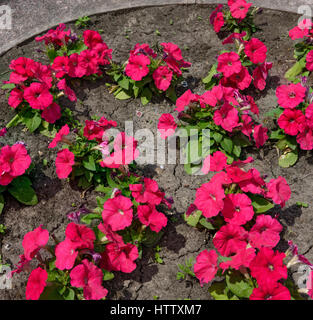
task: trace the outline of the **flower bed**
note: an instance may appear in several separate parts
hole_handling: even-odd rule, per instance
[[[36,215],[24,208],[21,211],[26,213],[26,216],[19,214],[21,221],[31,221],[31,227],[24,228],[27,224],[17,229],[13,226],[15,221],[18,221],[17,214],[19,211],[15,209],[11,209],[12,201],[6,194],[7,205],[4,211],[4,223],[14,232],[4,236],[3,243],[3,254],[5,261],[14,260],[22,253],[21,245],[24,234],[36,229],[40,224],[44,224],[43,228],[53,235],[57,229],[56,238],[61,240],[61,244],[64,237],[64,230],[67,224],[65,221],[65,213],[68,212],[73,200],[79,204],[86,201],[80,200],[81,191],[77,192],[71,190],[66,181],[59,182],[55,169],[55,160],[57,157],[56,151],[46,148],[51,143],[52,138],[43,137],[35,133],[36,143],[30,138],[31,134],[21,131],[18,139],[14,133],[15,129],[9,128],[7,136],[3,138],[6,143],[10,145],[22,139],[26,141],[27,147],[34,163],[42,162],[39,168],[44,170],[45,174],[50,175],[48,179],[38,173],[38,167],[31,175],[31,180],[34,181],[34,186],[39,198],[39,203],[35,208]],[[108,289],[110,295],[114,294],[110,288],[116,286],[123,294],[119,296],[127,295],[124,290],[131,292],[132,297],[151,298],[154,294],[158,295],[162,298],[166,297],[170,297],[174,298],[181,297],[207,298],[206,290],[195,287],[191,290],[186,290],[184,282],[176,281],[176,263],[180,263],[184,261],[185,256],[189,257],[197,255],[193,251],[202,251],[206,246],[203,241],[207,237],[208,231],[203,231],[199,233],[195,230],[191,230],[186,226],[181,223],[179,215],[175,218],[179,219],[178,223],[169,221],[168,226],[169,230],[175,231],[172,236],[165,235],[161,243],[161,251],[157,253],[162,257],[165,264],[156,265],[159,272],[153,272],[151,277],[145,276],[144,269],[149,266],[151,261],[145,261],[146,253],[144,253],[144,261],[137,261],[138,267],[129,277],[125,277],[117,272],[115,274],[115,279],[102,284],[103,288]],[[161,105],[154,102],[152,98],[152,104],[143,108],[138,106],[138,101],[133,100],[119,101],[114,100],[114,96],[106,91],[105,86],[106,80],[96,79],[96,86],[88,84],[88,78],[81,81],[74,81],[72,88],[80,101],[83,101],[83,107],[80,103],[70,102],[62,97],[60,97],[60,104],[71,108],[75,119],[79,119],[81,123],[85,125],[85,120],[89,120],[91,125],[101,123],[101,117],[103,116],[107,119],[116,121],[118,127],[122,121],[129,119],[131,113],[134,117],[136,127],[145,127],[151,118],[155,122],[150,125],[155,131],[157,126],[157,120],[162,112],[170,113],[175,107],[171,103],[166,100],[161,100]],[[216,59],[215,55],[222,50],[222,47],[215,38],[211,49],[201,51],[206,45],[199,35],[200,53],[196,54],[199,49],[193,48],[188,41],[184,28],[176,27],[174,19],[173,29],[175,28],[176,35],[166,34],[165,29],[162,29],[159,21],[154,23],[157,25],[161,35],[155,35],[156,39],[163,43],[177,43],[182,50],[182,56],[188,61],[193,62],[188,75],[194,75],[199,79],[204,78],[207,72]],[[192,194],[189,188],[196,188],[208,179],[201,177],[189,177],[184,174],[181,167],[176,165],[172,166],[166,166],[164,171],[159,170],[159,177],[156,177],[160,187],[164,188],[167,194],[174,196],[175,203],[173,208],[179,211],[177,213],[183,213],[187,207],[187,203],[191,201]],[[86,155],[80,152],[88,145],[92,149],[100,144],[95,141],[89,140],[81,131],[83,126],[77,132],[73,132],[67,137],[64,136],[63,142],[70,142],[66,147],[74,156],[75,162],[85,162],[89,168],[82,166],[84,171],[81,176],[78,167],[74,166],[70,172],[69,168],[73,165],[61,167],[59,174],[67,176],[67,170],[70,174],[76,175],[76,182],[83,176],[80,187],[89,188],[90,170],[88,158],[84,161]],[[282,173],[274,164],[273,160],[278,159],[276,155],[271,154],[262,161],[257,160],[255,165],[263,167],[262,172],[269,173],[274,179],[274,176],[285,176],[294,191],[289,203],[294,203],[297,201],[304,203],[310,201],[310,197],[308,192],[310,184],[310,177],[303,182],[300,183],[295,180],[296,175],[294,170]],[[289,209],[289,205],[280,216],[284,226],[295,223],[294,231],[295,233],[291,238],[297,243],[303,252],[309,249],[309,239],[304,238],[310,233],[302,231],[310,227],[310,218],[309,211],[304,208],[300,210],[293,208]],[[73,285],[71,289],[73,289],[76,297],[83,297],[83,289],[78,287],[79,278],[74,275],[79,269],[90,270],[93,268],[90,262],[94,262],[92,255],[88,254],[78,262],[74,269],[72,276]],[[213,35],[206,25],[202,26],[204,22],[196,17],[201,14],[203,18],[208,16],[213,11],[206,8],[198,8],[191,12],[195,15],[192,16],[188,9],[179,9],[184,11],[185,18],[190,17],[191,21],[201,30],[200,33]],[[275,69],[275,64],[277,61],[275,54],[271,53],[271,49],[275,47],[275,40],[271,43],[267,43],[267,37],[271,34],[270,29],[265,27],[266,33],[261,39],[268,47],[268,54],[271,55],[269,60],[274,62],[272,71],[275,76],[280,69]],[[129,50],[133,48],[133,43],[125,44],[125,38],[121,35],[118,41],[120,41],[122,55],[119,60],[122,63],[128,59],[129,55]],[[133,36],[134,43],[153,43],[151,36],[147,35],[141,30],[139,25],[137,34]],[[250,93],[249,95],[254,96],[262,115],[267,108],[272,108],[272,104],[263,104],[262,101],[257,102],[259,93]],[[87,206],[91,211],[97,206],[95,205],[92,191],[89,189],[86,193],[82,193],[83,197],[87,195],[86,199],[92,203]],[[6,244],[13,238],[13,234],[18,234],[19,239],[14,241],[14,255],[6,250]],[[51,210],[49,215],[38,215],[39,211],[43,213],[46,211],[45,205],[41,204],[42,201],[47,201],[49,208],[55,212],[56,216],[51,217]],[[43,191],[41,181],[51,182],[49,180],[53,181],[50,187],[52,191],[48,192]],[[99,150],[95,149],[90,153],[94,155],[97,163],[101,156],[101,150],[105,151],[106,148]],[[198,83],[187,75],[186,80],[191,90]],[[68,289],[64,289],[63,295],[69,298],[73,298],[73,292]],[[126,14],[129,19],[137,15],[141,17],[142,11],[137,12],[131,12]],[[304,158],[300,160],[295,169],[299,170],[299,166],[304,164],[306,169],[309,167]],[[40,155],[38,156],[38,151],[43,152],[49,160],[47,166]],[[110,43],[106,37],[102,35],[110,48],[115,48],[114,42]],[[146,12],[159,12],[158,9],[140,9]],[[64,201],[64,205],[56,204],[53,198],[60,202],[60,196]],[[152,248],[144,252],[149,252],[155,259],[155,253]],[[178,86],[178,97],[182,94],[182,85]],[[55,194],[58,185],[63,187],[59,194]],[[5,117],[6,123],[2,122],[3,126],[10,120],[6,111]],[[204,92],[203,87],[199,86],[195,92]],[[50,271],[43,262],[39,267]],[[94,185],[98,183],[96,177],[91,176]],[[19,274],[15,281],[21,279],[25,282],[25,278],[20,278],[23,274]],[[272,74],[268,78],[268,83],[272,85]],[[123,235],[125,244],[129,243],[126,235]],[[154,289],[156,283],[163,283],[163,286],[159,285],[156,290]],[[189,50],[185,49],[185,39],[190,48]],[[136,294],[136,285],[142,286]],[[95,113],[98,117],[94,119],[89,118]],[[291,28],[293,21],[290,22],[286,29]],[[24,297],[24,290],[22,290],[19,297]],[[57,130],[62,128],[64,124],[61,122]],[[80,144],[79,150],[75,148],[76,143]],[[252,151],[257,158],[257,150],[252,150]],[[178,9],[172,8],[173,12],[180,12]],[[44,259],[53,259],[53,255],[49,257],[44,257]],[[72,195],[74,200],[68,199],[70,194]],[[61,145],[56,149],[62,152]],[[305,172],[300,170],[300,174],[304,176]],[[168,274],[170,281],[164,281],[167,277]],[[115,15],[105,15],[110,18]],[[96,101],[101,104],[98,108]],[[51,238],[50,243],[53,247],[53,242]],[[175,288],[170,292],[169,287]],[[108,181],[105,174],[104,181]],[[161,37],[164,32],[164,39],[158,37]],[[105,171],[118,170],[117,168]],[[41,147],[39,141],[43,144],[43,148]],[[300,217],[299,210],[303,212]],[[130,284],[125,284],[130,279]],[[121,30],[115,30],[116,34]],[[84,112],[88,109],[88,115]],[[71,281],[70,275],[67,281]],[[149,171],[148,175],[154,174]],[[179,34],[179,29],[183,30]],[[285,66],[280,68],[285,70]],[[69,159],[71,164],[73,159]],[[43,64],[48,62],[41,61]],[[194,30],[189,32],[193,34]],[[78,250],[84,250],[86,247]],[[123,24],[120,19],[119,23]],[[17,54],[14,59],[18,58]],[[99,290],[104,293],[103,289]],[[165,24],[165,20],[161,20]],[[292,216],[296,216],[295,220]],[[88,258],[86,262],[84,258]],[[36,264],[33,268],[37,268]],[[39,216],[40,221],[37,221]],[[246,151],[249,153],[250,149]]]

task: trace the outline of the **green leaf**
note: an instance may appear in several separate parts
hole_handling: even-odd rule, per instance
[[[306,60],[304,56],[300,61],[298,61],[286,72],[285,77],[287,79],[290,81],[293,81],[296,77],[297,76],[302,73],[302,72],[305,68],[306,64]]]
[[[36,194],[34,190],[31,186],[31,182],[30,179],[24,176],[20,176],[12,181],[8,188],[9,193],[20,202],[26,205],[32,206],[37,204],[38,203],[38,199]]]
[[[53,48],[51,48],[47,50],[47,55],[51,63],[53,63],[56,57],[57,57],[57,53],[55,49]]]
[[[223,139],[223,135],[218,132],[214,132],[213,134],[213,138],[217,143],[221,143],[222,139]]]
[[[103,281],[109,281],[113,279],[115,278],[113,277],[115,277],[113,273],[106,270],[102,269],[103,275]]]
[[[64,299],[60,294],[58,291],[59,286],[53,285],[51,286],[46,286],[43,292],[40,296],[39,300],[64,300]]]
[[[6,90],[7,89],[11,90],[15,88],[15,84],[11,83],[7,83],[9,84],[4,84],[1,88],[1,89]]]
[[[9,129],[9,128],[17,126],[18,124],[22,122],[22,121],[19,115],[17,113],[9,122],[6,126],[7,129]]]
[[[83,41],[78,41],[74,44],[76,45],[72,47],[71,50],[68,51],[67,55],[69,56],[75,53],[80,53],[84,50],[88,49],[86,45],[85,45]]]
[[[221,144],[220,142],[222,148],[229,154],[231,154],[233,150],[233,144],[232,140],[228,137],[224,137],[224,138],[221,142]]]
[[[287,144],[290,149],[295,150],[298,148],[298,144],[296,140],[296,137],[295,136],[291,136],[287,135],[286,138]]]
[[[129,78],[125,77],[123,77],[122,80],[118,81],[118,85],[122,88],[126,90],[129,90],[129,86],[130,82]]]
[[[215,227],[209,222],[208,222],[206,218],[201,218],[199,221],[199,223],[207,229],[210,230],[215,230]]]
[[[42,120],[41,116],[38,112],[30,110],[27,110],[25,113],[21,114],[21,119],[23,123],[24,123],[31,133],[33,133],[40,125]]]
[[[89,155],[88,157],[83,160],[83,164],[84,168],[86,168],[88,170],[92,171],[96,171],[96,166],[95,161],[92,155]]]
[[[65,292],[63,294],[64,299],[67,300],[74,300],[75,298],[75,291],[71,288],[67,288]]]
[[[127,100],[131,98],[131,96],[123,90],[122,90],[118,92],[115,96],[116,99],[123,100]]]
[[[210,287],[208,290],[211,296],[216,300],[229,300],[228,293],[229,289],[227,287],[225,282],[224,281],[222,282],[214,282]]]
[[[291,167],[292,166],[297,162],[298,158],[298,153],[296,150],[291,152],[285,153],[279,157],[279,166],[285,168]]]
[[[271,202],[259,195],[257,195],[249,193],[248,195],[249,197],[252,201],[252,205],[256,214],[259,214],[264,213],[268,211],[274,207],[274,206]]]
[[[146,89],[145,87],[141,94],[141,103],[144,105],[148,104],[151,100],[152,96],[152,93],[150,89],[146,87]]]
[[[96,219],[102,220],[100,219],[102,218],[101,214],[92,213],[84,215],[81,219],[81,223],[82,222],[85,224],[91,224],[91,222]]]
[[[0,214],[1,214],[4,208],[5,201],[3,196],[0,192]]]
[[[191,213],[187,218],[186,214],[184,214],[184,218],[188,225],[193,226],[191,227],[196,227],[199,222],[200,218],[201,218],[202,212],[198,210]]]
[[[281,129],[277,129],[279,130],[271,131],[270,136],[269,138],[272,139],[276,140],[277,138],[278,140],[286,138],[286,136],[282,130]]]
[[[249,298],[252,293],[253,289],[254,289],[252,285],[242,276],[240,272],[234,271],[230,274],[226,274],[226,282],[227,286],[231,292],[235,295],[240,298]]]
[[[218,64],[216,62],[211,68],[208,74],[205,78],[202,79],[202,82],[205,84],[209,84],[212,80],[213,76],[218,73],[217,68]]]

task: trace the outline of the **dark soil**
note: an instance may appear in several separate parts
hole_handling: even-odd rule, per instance
[[[107,283],[110,299],[152,299],[155,295],[162,299],[209,299],[208,286],[201,288],[196,280],[180,281],[176,280],[177,264],[184,263],[187,258],[195,257],[201,250],[210,247],[211,236],[206,232],[193,229],[185,224],[181,217],[194,198],[195,190],[204,182],[208,181],[208,177],[190,176],[185,173],[182,165],[165,165],[163,169],[157,166],[147,166],[142,168],[145,174],[156,179],[168,196],[172,196],[175,201],[172,212],[175,222],[170,219],[166,232],[160,243],[163,264],[154,263],[154,249],[146,249],[137,269],[131,275],[117,273],[114,280]],[[207,73],[222,48],[221,41],[208,23],[208,15],[214,10],[212,6],[182,5],[120,11],[92,17],[91,29],[104,30],[102,37],[113,50],[113,59],[118,62],[124,62],[128,57],[129,51],[137,42],[153,44],[165,41],[174,42],[182,48],[184,58],[193,63],[190,72],[186,76],[189,87],[199,93],[205,92],[201,80]],[[25,141],[36,166],[33,177],[34,185],[39,197],[39,204],[34,207],[26,207],[17,203],[11,196],[6,196],[6,206],[0,222],[8,228],[1,240],[1,251],[2,263],[16,264],[22,251],[22,241],[24,234],[42,225],[62,240],[67,222],[66,214],[83,205],[92,210],[96,205],[95,193],[90,191],[83,196],[80,191],[57,179],[55,172],[54,161],[57,151],[48,149],[49,139],[38,134],[31,134],[20,127],[10,130],[5,138],[0,138],[2,142],[11,144],[17,141]],[[287,228],[284,234],[285,240],[292,240],[299,245],[300,253],[306,254],[309,259],[313,260],[313,245],[312,234],[313,216],[310,208],[300,209],[294,204],[298,201],[312,204],[312,196],[313,174],[311,170],[313,158],[311,153],[303,154],[298,162],[293,168],[283,169],[279,167],[276,150],[269,146],[262,151],[252,154],[255,160],[254,166],[270,178],[284,176],[290,184],[292,191],[292,197],[280,214],[281,223]],[[154,101],[143,108],[139,100],[118,101],[109,93],[102,81],[95,83],[82,82],[74,89],[80,100],[75,104],[69,104],[65,99],[62,104],[70,106],[77,118],[82,121],[94,115],[101,116],[117,121],[122,129],[124,120],[134,120],[134,131],[141,128],[149,128],[155,133],[159,116],[165,112],[172,112],[175,106],[166,100]],[[255,35],[267,44],[269,51],[269,58],[274,64],[266,91],[257,97],[261,115],[268,111],[276,105],[275,90],[278,85],[287,82],[282,77],[293,61],[293,43],[288,37],[288,32],[297,22],[298,16],[294,14],[265,10],[262,15],[257,16],[256,23],[263,29]],[[35,51],[43,47],[32,39],[2,55],[0,62],[0,73],[6,71],[11,60],[20,56],[24,56],[43,61],[42,54]],[[13,290],[0,290],[0,299],[24,299],[27,274],[21,274],[13,278]],[[0,90],[0,129],[15,115],[7,103],[7,98],[4,92]],[[44,159],[48,159],[48,167],[42,164]],[[142,117],[137,117],[137,111],[142,111]],[[69,24],[71,28],[75,30],[75,25]]]

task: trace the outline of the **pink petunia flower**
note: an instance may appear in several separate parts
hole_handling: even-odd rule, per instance
[[[61,142],[65,135],[66,137],[70,132],[69,126],[66,124],[57,132],[54,138],[50,144],[49,144],[48,148],[55,148],[59,142]]]
[[[112,229],[114,231],[122,230],[131,225],[133,217],[132,201],[128,198],[120,195],[112,199],[109,199],[105,202],[103,207],[102,216],[104,223],[109,225]]]
[[[292,109],[296,107],[301,103],[303,102],[306,94],[306,88],[301,85],[303,84],[299,83],[297,84],[283,85],[277,88],[276,93],[278,99],[278,103],[281,107],[285,108],[289,108]]]
[[[255,249],[253,248],[245,248],[238,250],[238,251],[235,255],[231,256],[231,260],[225,261],[220,264],[220,268],[225,270],[229,268],[232,268],[236,270],[240,270],[240,268],[244,267],[249,268],[251,262],[255,257]]]
[[[162,201],[164,198],[164,193],[159,190],[159,188],[158,184],[155,180],[148,178],[144,178],[144,185],[140,184],[130,184],[128,188],[132,191],[132,195],[138,203],[148,203],[152,205],[159,205]]]
[[[252,205],[251,199],[247,195],[238,193],[238,194],[228,194],[224,200],[224,207],[222,211],[225,221],[234,224],[239,225],[243,225],[252,219],[254,215],[254,211]]]
[[[298,25],[289,31],[289,35],[292,40],[301,39],[302,39],[306,36],[308,36],[310,28],[312,27],[312,21],[308,19],[303,19]]]
[[[68,270],[72,269],[75,263],[77,256],[78,256],[78,252],[70,239],[66,239],[65,240],[56,245],[55,252],[56,259],[55,264],[55,265],[58,269],[63,270],[65,269]]]
[[[70,101],[77,101],[77,98],[74,91],[68,86],[65,79],[61,79],[57,84],[58,89],[63,90],[65,95],[67,96]]]
[[[269,70],[272,69],[273,63],[264,62],[262,65],[258,65],[254,71],[253,72],[253,83],[255,87],[261,91],[262,91],[265,89],[266,85],[266,81],[268,74]]]
[[[244,19],[246,16],[249,10],[249,9],[252,5],[252,3],[248,3],[244,0],[237,0],[231,4],[230,7],[231,14],[234,18],[239,19]]]
[[[285,254],[278,251],[271,250],[273,249],[262,247],[250,265],[251,274],[257,281],[259,285],[264,283],[269,280],[276,282],[281,279],[287,279],[287,267],[284,265],[283,260],[285,258]]]
[[[219,125],[224,129],[229,132],[232,132],[233,129],[238,126],[239,119],[238,115],[238,111],[231,105],[227,103],[225,103],[222,107],[214,112],[214,114],[213,119],[216,125]]]
[[[244,51],[245,53],[251,61],[252,63],[256,64],[260,64],[265,62],[267,54],[267,49],[266,45],[263,42],[256,38],[252,38],[252,39],[246,42]]]
[[[291,300],[291,295],[288,289],[285,287],[280,283],[273,281],[268,280],[263,283],[258,288],[254,288],[252,294],[251,294],[249,299],[252,300]]]
[[[256,143],[256,147],[259,148],[264,145],[267,140],[268,140],[268,136],[267,133],[268,129],[267,128],[262,126],[263,125],[258,125],[254,127],[253,134],[254,139]]]
[[[48,275],[47,271],[42,269],[43,268],[38,267],[32,271],[28,279],[27,285],[26,288],[26,299],[29,300],[38,300],[43,291],[46,286],[48,277]]]
[[[246,238],[247,240],[247,232],[243,227],[232,224],[226,224],[216,233],[213,239],[213,243],[215,247],[219,252],[223,256],[227,257],[237,252],[241,249],[245,249],[247,245]]]
[[[54,123],[61,118],[62,112],[61,114],[61,109],[59,105],[53,102],[50,106],[44,109],[41,116],[42,116],[43,119],[49,123],[53,124]]]
[[[157,55],[150,46],[146,43],[140,45],[138,42],[134,47],[134,49],[130,51],[130,54],[133,55],[137,55],[143,53],[147,55],[153,57],[151,58],[156,58],[157,56]]]
[[[6,127],[5,127],[1,129],[0,132],[0,137],[2,137],[6,135],[7,131]]]
[[[103,288],[102,283],[103,275],[102,270],[97,267],[86,259],[84,259],[81,264],[77,265],[70,273],[71,283],[72,287],[83,288],[83,295],[86,300],[99,300],[103,298],[107,295],[108,291],[107,289]]]
[[[56,166],[56,172],[60,180],[61,179],[66,179],[72,171],[72,167],[74,166],[75,162],[75,157],[73,153],[67,149],[63,149],[57,153],[57,157],[55,162]]]
[[[167,223],[167,219],[163,213],[157,211],[154,205],[139,205],[137,209],[137,211],[138,217],[141,223],[145,225],[150,227],[151,230],[156,232],[160,232],[162,228],[166,227]]]
[[[236,32],[231,34],[231,35],[224,39],[222,43],[223,45],[228,44],[230,44],[234,43],[234,40],[237,39],[242,43],[244,42],[243,38],[245,37],[247,33],[244,31],[241,33],[236,33]]]
[[[281,224],[275,219],[268,215],[259,215],[256,220],[256,222],[253,226],[249,233],[249,241],[252,246],[259,249],[262,247],[274,248],[280,240],[280,235],[279,235],[283,228]]]
[[[307,54],[306,59],[306,67],[309,71],[313,71],[313,50],[312,50]]]
[[[98,60],[98,55],[97,51],[93,50],[84,50],[79,54],[78,59],[78,63],[79,69],[83,69],[83,75],[87,76],[98,73],[99,69]]]
[[[48,230],[42,229],[42,226],[39,226],[39,227],[32,231],[27,233],[24,237],[22,244],[22,245],[24,249],[24,255],[27,260],[32,260],[34,256],[38,253],[41,248],[45,247],[49,240],[49,234]]]
[[[100,266],[106,270],[111,271],[120,271],[125,273],[129,273],[133,272],[136,268],[136,264],[134,261],[139,258],[138,248],[134,245],[129,243],[121,245],[117,245],[113,243],[109,243],[106,247],[104,253],[102,254],[102,258]]]
[[[10,95],[8,100],[8,104],[13,108],[15,109],[16,108],[22,103],[23,99],[23,91],[20,90],[16,88],[15,87],[12,91],[11,89]]]
[[[225,77],[229,77],[235,73],[239,73],[241,70],[242,66],[239,55],[237,53],[233,52],[228,52],[221,54],[218,58],[218,64],[217,71],[222,72]]]
[[[307,125],[305,125],[302,132],[299,133],[297,137],[297,141],[299,144],[301,149],[304,150],[312,150],[313,148],[313,130]]]
[[[227,156],[223,153],[221,151],[217,151],[213,153],[214,154],[206,157],[203,163],[203,166],[201,170],[204,174],[207,174],[209,172],[215,172],[222,171],[227,165]]]
[[[125,132],[120,132],[115,138],[113,144],[114,152],[109,156],[102,160],[100,164],[102,167],[117,168],[121,165],[127,165],[131,163],[138,158],[140,154],[137,146],[138,142],[132,137],[125,134]]]
[[[302,132],[303,125],[305,122],[305,117],[301,110],[291,109],[285,109],[277,121],[278,124],[280,128],[284,130],[286,134],[293,136],[296,136],[301,130]]]
[[[194,102],[198,100],[196,95],[192,93],[190,89],[188,89],[188,90],[184,92],[185,93],[178,98],[177,97],[176,104],[176,108],[175,110],[179,112],[184,111],[185,107],[190,105],[189,104],[192,102]]]
[[[224,16],[223,12],[218,12],[214,20],[213,24],[214,30],[216,33],[220,32],[221,28],[223,27],[225,23]]]
[[[159,66],[153,73],[152,77],[153,75],[154,82],[156,86],[159,90],[166,91],[169,87],[171,84],[173,73],[167,66]]]
[[[12,180],[16,177],[23,175],[29,167],[31,163],[31,159],[27,152],[26,148],[22,144],[18,143],[12,146],[3,146],[0,152],[0,185],[7,185],[12,182]]]
[[[99,44],[103,43],[103,41],[101,35],[100,36],[99,32],[92,30],[85,30],[83,34],[83,37],[85,45],[90,49],[92,49],[96,47]]]
[[[51,105],[53,101],[53,97],[49,91],[48,87],[44,84],[36,82],[33,82],[29,87],[25,88],[24,94],[24,98],[34,110],[35,109],[43,110]]]
[[[251,75],[246,67],[242,66],[239,72],[237,73],[232,74],[230,77],[226,77],[222,78],[221,84],[226,87],[231,87],[235,89],[245,90],[249,87],[252,81]]]
[[[61,78],[67,74],[68,74],[69,70],[69,60],[68,56],[59,56],[55,58],[51,67],[56,72],[55,76],[58,78]]]
[[[160,133],[162,139],[166,139],[166,138],[175,134],[175,131],[177,127],[177,125],[174,118],[171,114],[167,113],[163,113],[159,119],[158,126],[157,126]]]
[[[136,81],[140,81],[149,73],[149,69],[148,66],[151,62],[149,58],[142,54],[140,55],[131,55],[126,66],[125,71],[126,75],[130,77],[131,79]]]
[[[242,191],[246,192],[250,192],[254,194],[263,194],[264,192],[263,188],[264,188],[266,184],[264,180],[262,178],[259,171],[257,169],[253,168],[248,171],[248,175],[249,175],[247,179],[239,181],[238,184]]]
[[[291,190],[285,178],[284,178],[280,176],[276,179],[272,179],[269,183],[267,183],[268,192],[267,192],[266,196],[274,201],[274,203],[281,205],[281,207],[284,207],[286,202],[290,199],[291,194]]]
[[[73,248],[78,249],[93,249],[94,247],[94,241],[97,239],[93,230],[84,225],[77,224],[73,222],[72,222],[68,224],[68,225],[65,232],[66,238],[68,240],[72,242]]]
[[[69,56],[69,58],[68,67],[69,65],[68,75],[73,78],[80,78],[84,76],[86,71],[84,67],[84,64],[80,62],[79,55],[76,53],[75,53]]]
[[[217,214],[223,209],[224,203],[223,199],[225,198],[225,194],[222,186],[215,183],[211,181],[202,185],[196,192],[196,198],[194,203],[200,211],[201,210],[203,215],[208,218],[219,215]]]
[[[196,262],[194,266],[194,271],[195,275],[198,279],[200,281],[200,285],[203,286],[204,283],[207,283],[213,280],[217,272],[218,268],[218,256],[215,250],[207,251],[209,250],[204,250],[196,257]]]

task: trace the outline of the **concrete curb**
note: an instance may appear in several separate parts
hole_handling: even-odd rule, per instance
[[[0,1],[0,15],[3,11],[1,6],[6,4],[11,8],[12,22],[12,30],[6,30],[4,29],[0,30],[0,56],[13,47],[34,36],[61,23],[69,22],[77,19],[83,16],[87,16],[124,9],[152,6],[179,5],[202,4],[208,4],[227,3],[227,0],[223,0],[219,1],[215,0],[53,0],[55,1],[47,0],[10,0]],[[313,10],[312,0],[251,0],[255,6],[276,10],[279,10],[297,13],[300,5],[310,5]]]

